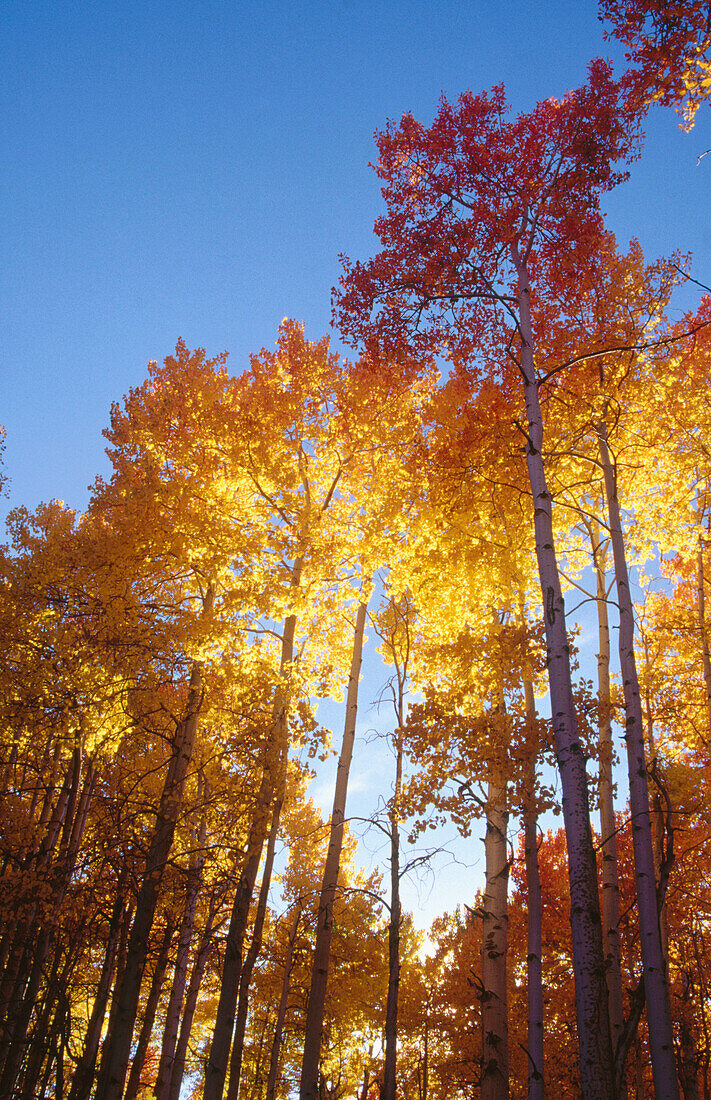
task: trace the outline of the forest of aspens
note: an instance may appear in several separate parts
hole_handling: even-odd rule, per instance
[[[59,503],[12,510],[0,558],[2,665],[0,775],[0,1096],[5,1100],[221,1100],[445,1100],[711,1097],[711,476],[711,295],[687,256],[645,257],[637,241],[617,242],[599,208],[640,155],[650,105],[677,110],[687,131],[711,89],[711,8],[707,0],[602,0],[608,35],[627,47],[628,70],[617,79],[605,60],[590,61],[587,85],[513,115],[502,87],[441,101],[429,127],[406,115],[377,134],[377,171],[384,190],[373,258],[346,259],[333,299],[334,328],[354,353],[336,356],[325,337],[288,318],[245,365],[182,343],[111,409],[106,435],[111,476],[95,478],[88,508],[80,515]],[[382,811],[368,828],[378,833],[379,867],[358,854],[365,827],[348,817],[347,786],[354,747],[364,647],[377,651],[386,680],[379,722],[388,747]],[[401,901],[401,884],[426,857],[428,828],[445,822],[461,833],[483,867],[466,904],[422,927]],[[332,812],[324,815],[308,790],[315,768],[336,755]],[[323,728],[323,700],[340,707],[344,731]],[[669,305],[681,286],[698,297],[684,314]],[[583,621],[598,660],[581,657]]]

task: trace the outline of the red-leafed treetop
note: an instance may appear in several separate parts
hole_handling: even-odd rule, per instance
[[[621,107],[620,92],[607,63],[598,59],[591,64],[588,84],[558,100],[550,99],[538,104],[532,112],[511,118],[502,85],[478,94],[463,93],[454,105],[443,98],[432,126],[426,129],[409,114],[377,135],[378,166],[388,211],[375,224],[384,249],[367,263],[344,261],[345,273],[334,299],[336,321],[347,339],[373,341],[394,351],[406,345],[420,352],[437,352],[455,360],[481,352],[491,340],[492,320],[515,319],[515,279],[511,258],[513,248],[527,261],[535,294],[553,293],[562,312],[573,282],[579,290],[603,230],[599,199],[626,176],[614,167],[634,154],[635,122]]]

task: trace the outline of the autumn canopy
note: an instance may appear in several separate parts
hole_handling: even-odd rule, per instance
[[[711,738],[711,296],[691,276],[690,256],[645,257],[638,241],[618,242],[602,215],[601,198],[625,183],[653,103],[676,108],[688,130],[711,90],[709,3],[602,2],[601,19],[628,52],[625,73],[592,59],[585,85],[515,116],[502,86],[441,101],[429,127],[408,114],[376,134],[383,211],[374,228],[381,245],[369,260],[346,259],[333,299],[334,327],[353,352],[345,359],[290,318],[243,370],[182,343],[112,410],[106,436],[112,473],[95,481],[83,515],[56,503],[12,510],[0,558],[2,667],[0,767],[0,1098],[245,1100],[444,1100],[694,1098],[711,1094]],[[404,904],[400,886],[433,856],[426,837],[444,823],[460,832],[481,862],[465,906],[424,928]],[[362,664],[374,648],[385,666],[380,735],[388,745],[378,814],[369,822],[349,818],[348,785],[353,754],[366,750],[357,728]],[[318,807],[308,783],[332,754],[338,757],[330,814]],[[326,699],[342,707],[343,736],[322,725]],[[696,304],[682,313],[672,302],[681,284],[700,290]],[[593,633],[596,661],[585,660],[580,632]]]

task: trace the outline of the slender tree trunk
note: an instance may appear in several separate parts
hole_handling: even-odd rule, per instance
[[[644,1080],[644,1069],[646,1064],[638,1025],[629,1041],[630,1048],[633,1052],[632,1067],[632,1084],[635,1100],[646,1100]],[[620,937],[625,948],[627,971],[630,980],[634,981],[635,966],[633,938],[628,917],[625,923],[624,935]],[[622,1069],[622,1074],[629,1078],[629,1060]]]
[[[523,818],[527,900],[527,947],[528,1069],[528,1100],[544,1100],[545,1088],[543,1025],[542,939],[542,894],[538,856],[538,817],[535,798],[536,778],[535,768],[538,751],[537,718],[533,686],[529,677],[523,681],[527,724],[527,741],[525,762]]]
[[[114,1028],[117,1016],[123,975],[126,965],[130,933],[134,909],[133,899],[131,899],[125,910],[125,918],[122,928],[118,951],[115,980],[111,998],[107,1028],[102,1046],[97,1079],[96,1096],[100,1097],[105,1081],[107,1062],[104,1053]]]
[[[64,1094],[64,1057],[65,1045],[63,1036],[60,1033],[57,1037],[56,1046],[56,1071],[54,1100],[63,1100]]]
[[[368,1100],[368,1096],[370,1081],[370,1060],[372,1056],[373,1047],[371,1043],[368,1053],[368,1060],[365,1066],[362,1085],[359,1100]]]
[[[122,976],[115,1022],[104,1046],[99,1089],[95,1100],[121,1100],[127,1069],[150,933],[153,923],[158,896],[182,803],[185,781],[192,757],[202,699],[202,665],[194,660],[192,670],[185,715],[178,727],[157,814],[157,819],[146,861],[146,867],[136,905],[136,912],[132,926],[125,969]],[[209,615],[215,595],[211,585],[205,600],[205,613]]]
[[[698,1056],[694,1039],[692,1002],[691,995],[691,982],[688,970],[681,970],[682,991],[679,1016],[680,1020],[680,1032],[679,1053],[680,1071],[679,1075],[685,1100],[699,1100],[698,1083]]]
[[[46,1031],[41,1060],[36,1068],[28,1067],[29,1072],[25,1075],[22,1091],[20,1095],[21,1100],[32,1100],[45,1094],[54,1063],[56,1079],[58,1053],[61,1036],[63,1011],[58,1009]],[[62,1067],[62,1089],[64,1083]]]
[[[649,1028],[649,1043],[656,1096],[668,1100],[678,1100],[679,1094],[674,1052],[668,985],[660,932],[645,753],[643,718],[634,650],[634,617],[617,492],[617,478],[609,454],[606,426],[603,419],[597,426],[600,459],[604,474],[620,617],[619,648],[626,714],[626,734],[634,856],[647,1017]]]
[[[702,653],[705,695],[707,734],[711,737],[711,655],[707,625],[705,592],[706,586],[703,553],[703,542],[699,536],[697,556],[697,570],[698,622]]]
[[[41,968],[50,947],[50,940],[47,932],[38,927],[36,898],[34,894],[22,900],[22,911],[15,925],[13,943],[0,985],[0,1095],[11,1087],[18,1064],[24,1050],[24,1041],[41,975]],[[79,780],[74,768],[66,772],[56,803],[52,803],[51,791],[47,794],[40,824],[46,827],[46,832],[35,851],[30,849],[25,860],[26,865],[38,879],[50,879],[50,868],[66,818],[73,788]]]
[[[183,1082],[188,1045],[200,989],[212,941],[215,912],[217,905],[217,897],[214,891],[210,898],[207,918],[189,981],[181,1025],[172,1063],[171,1076],[167,1100],[178,1100]]]
[[[483,918],[481,957],[482,992],[481,997],[482,1057],[481,1100],[508,1100],[509,1093],[508,1011],[507,1006],[507,970],[508,890],[509,868],[507,845],[508,814],[506,785],[500,766],[490,761],[486,811],[485,862],[485,890],[482,904]]]
[[[270,1013],[266,1012],[260,1033],[259,1042],[255,1062],[255,1069],[250,1096],[262,1098],[262,1083],[263,1075],[262,1068],[266,1034],[269,1023]]]
[[[51,942],[49,929],[42,929],[36,939],[33,950],[32,963],[22,997],[18,1005],[18,1010],[13,1019],[13,1027],[14,1037],[10,1043],[0,1081],[0,1096],[11,1096],[17,1075],[26,1051],[25,1041],[30,1022],[36,1003],[44,971],[44,964],[49,954]]]
[[[395,753],[395,779],[389,812],[390,832],[390,899],[388,933],[388,988],[385,1027],[385,1053],[383,1077],[380,1093],[381,1100],[395,1100],[397,1091],[398,1012],[401,968],[400,954],[401,914],[400,881],[400,844],[399,829],[403,763],[403,731],[406,719],[406,703],[405,699],[410,651],[410,618],[412,610],[408,599],[395,600],[391,597],[389,601],[389,611],[392,616],[392,622],[380,633],[395,670],[393,685],[393,706],[396,725],[393,735],[393,746]]]
[[[174,920],[168,916],[166,926],[158,954],[145,1007],[144,1015],[123,1100],[136,1100],[141,1084],[141,1076],[144,1067],[159,1001],[163,987],[169,958],[171,942],[174,929]]]
[[[533,337],[530,310],[530,286],[527,268],[514,244],[511,255],[517,271],[522,370],[528,427],[526,458],[533,501],[536,548],[545,625],[548,671],[557,762],[561,778],[571,901],[571,923],[582,1095],[585,1100],[607,1100],[615,1095],[613,1063],[610,1036],[595,853],[592,838],[585,757],[579,736],[573,697],[569,649],[564,605],[554,544],[551,497],[547,484],[543,456],[543,424],[537,376],[533,358]]]
[[[244,1048],[244,1043],[249,1003],[249,989],[253,970],[262,946],[263,930],[266,914],[281,812],[284,798],[284,785],[274,804],[257,907],[250,946],[246,955],[240,978],[236,1020],[230,1063],[230,1072],[226,1096],[227,1100],[237,1100],[239,1090]],[[286,759],[282,765],[286,767]]]
[[[76,959],[67,955],[58,944],[55,949],[51,972],[45,980],[43,1003],[37,1012],[32,1034],[27,1038],[27,1055],[24,1068],[19,1082],[16,1087],[16,1094],[23,1100],[34,1100],[37,1094],[37,1087],[45,1057],[51,1056],[51,1052],[57,1033],[61,1026],[62,1014],[57,1002],[60,997],[60,991],[70,980],[70,975],[76,964]],[[64,958],[64,965],[60,975],[60,964]]]
[[[346,797],[356,726],[358,690],[367,604],[361,601],[357,614],[347,697],[344,733],[338,768],[330,830],[329,845],[324,869],[317,921],[317,931],[308,1004],[300,1087],[300,1100],[318,1100],[320,1055],[333,923],[333,909],[336,892],[344,830]]]
[[[421,1100],[428,1100],[429,1094],[429,1003],[425,1007],[425,1021],[423,1043],[422,1069],[421,1078]]]
[[[189,957],[195,922],[195,914],[203,867],[206,856],[206,822],[203,815],[200,827],[195,836],[196,850],[191,857],[187,878],[185,906],[181,922],[171,991],[166,1012],[158,1074],[154,1088],[156,1100],[166,1100],[170,1084],[181,1009],[185,990]]]
[[[396,772],[392,807],[390,813],[390,912],[388,930],[388,988],[386,1008],[384,1077],[380,1100],[396,1100],[398,1019],[398,1003],[400,979],[400,935],[401,913],[400,886],[399,804],[402,778],[402,763],[403,751],[401,731],[399,727],[395,734]],[[400,707],[402,711],[402,690],[400,690]]]
[[[612,770],[613,752],[610,683],[610,643],[604,546],[601,541],[598,524],[592,521],[591,538],[596,580],[596,601],[598,624],[598,711],[599,787],[602,870],[602,928],[606,970],[611,1037],[615,1053],[624,1028],[624,1012],[622,992],[618,862],[617,836],[614,811]],[[623,1072],[621,1082],[618,1082],[620,1100],[626,1096]]]
[[[293,963],[293,956],[302,910],[297,908],[288,937],[287,946],[284,962],[284,972],[277,1013],[275,1029],[270,1056],[270,1061],[266,1091],[266,1100],[275,1100],[279,1074],[279,1067],[283,1032],[287,1014],[290,989],[290,981]]]
[[[651,819],[655,877],[657,888],[660,881],[662,864],[664,859],[665,836],[666,832],[665,814],[659,789],[655,783],[651,796]],[[649,688],[645,693],[644,719],[646,724],[646,734],[649,765],[653,767],[657,759],[652,706]],[[659,910],[659,921],[662,952],[668,979],[668,924],[666,896]],[[648,647],[645,643],[645,673],[649,676],[649,656]]]
[[[245,857],[235,896],[226,942],[220,994],[205,1075],[204,1100],[222,1100],[233,1032],[241,971],[243,946],[249,919],[250,906],[275,798],[281,795],[280,786],[285,776],[285,762],[288,752],[288,719],[291,693],[284,682],[293,659],[296,615],[289,615],[284,623],[280,664],[281,681],[276,694],[261,780],[249,833]],[[297,590],[300,584],[303,560],[300,556],[295,562],[292,570],[291,589]]]
[[[83,761],[82,743],[79,739],[74,750],[71,763],[46,837],[37,854],[35,873],[51,886],[52,892],[51,902],[55,913],[59,913],[71,880],[82,836],[95,779],[95,770],[92,763],[82,786],[81,777]],[[14,992],[14,1004],[6,1022],[9,1046],[0,1077],[0,1095],[9,1094],[29,1044],[31,1066],[37,1065],[31,1049],[36,1043],[45,1044],[44,1033],[52,1009],[52,1002],[47,1003],[44,1010],[44,1025],[36,1028],[34,1036],[28,1040],[28,1032],[33,1013],[38,1010],[37,1000],[56,934],[51,916],[35,935],[34,931],[40,922],[35,920],[35,907],[33,903],[31,919],[26,927],[25,959],[32,962],[29,972],[21,966]],[[46,998],[51,997],[51,988],[46,986]],[[57,966],[59,957],[56,947],[54,960]],[[42,1064],[35,1069],[38,1074]]]
[[[695,965],[694,972],[697,986],[699,991],[697,1004],[698,1008],[700,1032],[699,1066],[703,1085],[704,1100],[711,1100],[711,1030],[708,1023],[709,991],[706,966],[704,961],[707,956],[702,927],[695,920],[692,924],[691,935]]]
[[[127,910],[122,893],[124,879],[122,875],[119,879],[111,918],[105,955],[86,1034],[84,1048],[73,1078],[69,1094],[68,1100],[87,1100],[91,1092],[100,1040],[112,980],[117,959],[122,925],[126,923]]]

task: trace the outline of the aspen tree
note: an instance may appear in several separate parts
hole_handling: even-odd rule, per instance
[[[534,509],[534,528],[547,642],[550,691],[568,845],[582,1086],[584,1097],[606,1097],[615,1093],[596,879],[585,765],[574,710],[565,614],[555,549],[551,495],[546,475],[541,389],[547,382],[534,334],[536,309],[544,311],[552,293],[558,308],[565,297],[575,298],[583,266],[600,236],[599,198],[623,178],[611,166],[630,153],[630,121],[620,109],[619,93],[604,62],[591,63],[589,84],[559,101],[549,100],[511,123],[505,119],[506,106],[501,86],[488,95],[463,94],[455,107],[443,100],[433,126],[427,131],[409,116],[379,136],[380,171],[388,213],[376,223],[385,250],[367,264],[348,265],[335,308],[343,333],[350,338],[372,337],[425,350],[445,350],[455,364],[477,376],[490,364],[493,348],[508,357],[523,386],[526,425],[521,427]],[[507,371],[501,381],[514,394]],[[521,413],[512,406],[512,420]]]

